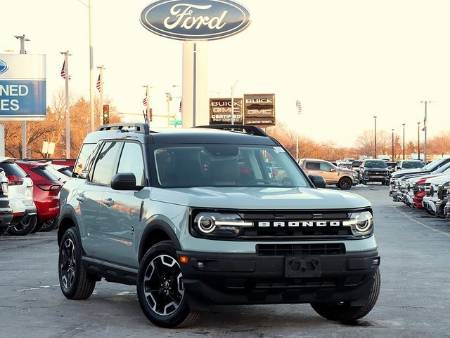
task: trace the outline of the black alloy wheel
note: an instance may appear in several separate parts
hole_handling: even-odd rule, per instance
[[[352,185],[352,181],[351,179],[347,177],[342,177],[344,178],[341,178],[338,184],[339,188],[342,190],[347,190],[351,189]]]
[[[8,233],[11,235],[19,236],[23,236],[27,235],[33,231],[36,226],[37,222],[37,216],[35,215],[25,215],[17,221],[15,221],[10,225],[8,229]]]

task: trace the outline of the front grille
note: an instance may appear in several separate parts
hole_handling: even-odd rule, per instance
[[[345,248],[344,244],[339,244],[332,243],[328,244],[256,244],[256,250],[257,254],[263,256],[293,256],[326,255],[334,255],[345,254]]]
[[[291,239],[294,237],[304,238],[329,237],[345,237],[352,236],[351,228],[340,225],[334,227],[329,225],[321,227],[314,226],[312,227],[307,226],[289,227],[287,222],[294,221],[332,221],[341,222],[348,219],[349,216],[347,212],[319,212],[315,213],[310,211],[301,212],[283,211],[279,213],[267,212],[246,212],[240,213],[241,218],[246,221],[250,221],[254,223],[255,227],[244,228],[241,233],[240,237],[244,239],[260,238],[278,238],[285,237]],[[256,225],[261,222],[268,222],[272,225],[268,227],[260,227]],[[277,227],[273,226],[274,222],[284,222],[286,226],[281,226]]]

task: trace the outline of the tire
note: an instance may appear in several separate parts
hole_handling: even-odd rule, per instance
[[[15,236],[24,236],[30,234],[35,229],[37,222],[37,215],[33,215],[29,216],[27,215],[23,217],[18,221],[13,223],[12,222],[8,229],[8,234]]]
[[[379,294],[381,281],[379,270],[378,268],[375,273],[371,276],[373,283],[370,292],[364,300],[365,305],[361,306],[351,306],[348,302],[327,304],[325,303],[311,303],[312,308],[321,316],[329,320],[347,323],[353,322],[367,315],[373,308],[378,298]]]
[[[44,232],[49,232],[55,229],[56,229],[57,225],[56,219],[51,219],[42,222],[39,231]]]
[[[59,247],[59,251],[58,270],[60,285],[62,292],[66,298],[74,300],[83,300],[89,298],[94,290],[96,282],[96,280],[89,276],[82,262],[82,248],[78,233],[75,228],[69,228],[63,235]]]
[[[198,316],[198,312],[192,312],[187,301],[182,280],[182,273],[178,261],[175,248],[172,241],[163,241],[156,244],[148,250],[142,259],[139,270],[137,282],[137,293],[140,305],[147,318],[154,324],[161,327],[172,328],[179,326],[186,326],[197,320]],[[154,285],[153,290],[149,289]]]
[[[344,177],[339,180],[338,187],[342,190],[350,190],[353,184],[353,183],[351,179],[347,177]]]
[[[33,233],[39,232],[40,231],[43,224],[43,222],[38,219],[37,223],[35,227],[32,232]]]

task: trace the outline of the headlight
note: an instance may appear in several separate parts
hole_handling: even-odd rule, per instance
[[[216,237],[220,238],[227,237],[235,237],[239,235],[243,228],[254,227],[254,222],[245,221],[237,214],[231,214],[212,212],[200,212],[195,217],[192,225],[193,235],[199,235],[203,237]]]
[[[373,233],[373,225],[374,225],[372,212],[368,211],[364,211],[350,214],[350,219],[343,222],[343,225],[351,227],[352,233],[353,235],[358,237],[365,236],[369,235]]]

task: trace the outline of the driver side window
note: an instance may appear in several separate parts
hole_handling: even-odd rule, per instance
[[[320,165],[320,170],[323,171],[329,172],[333,168],[330,164],[325,162],[321,162]]]

